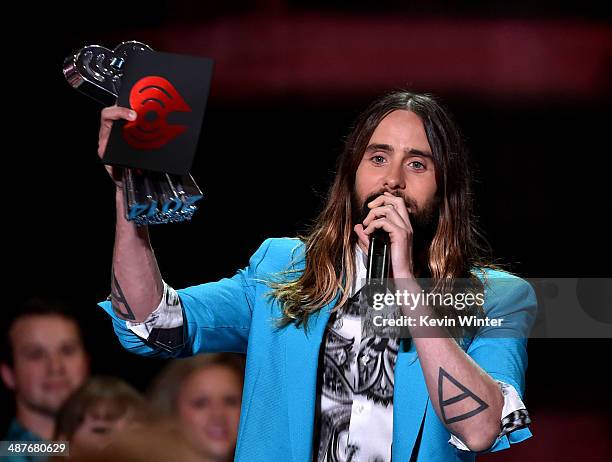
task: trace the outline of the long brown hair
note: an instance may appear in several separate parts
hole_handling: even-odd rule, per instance
[[[306,233],[298,236],[304,243],[305,270],[288,270],[276,275],[268,284],[273,289],[269,295],[279,300],[283,314],[278,326],[285,326],[292,323],[306,327],[310,316],[338,297],[337,309],[347,302],[355,275],[354,247],[357,239],[353,229],[354,212],[351,197],[354,189],[356,172],[372,134],[385,116],[395,110],[409,110],[421,118],[433,154],[438,188],[439,204],[437,228],[428,249],[427,264],[430,275],[439,288],[459,278],[475,279],[471,271],[475,267],[493,266],[487,256],[488,246],[477,226],[473,210],[472,193],[472,170],[462,137],[456,124],[446,109],[431,94],[418,94],[405,91],[396,91],[376,100],[360,115],[346,140],[343,152],[338,160],[335,178],[330,188],[325,206]]]

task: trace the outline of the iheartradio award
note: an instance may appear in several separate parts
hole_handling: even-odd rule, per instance
[[[130,108],[138,114],[135,121],[118,120],[114,122],[104,157],[103,163],[119,168],[122,174],[127,219],[139,225],[189,221],[197,209],[197,202],[204,196],[189,172],[196,151],[212,77],[213,62],[209,59],[153,51],[148,45],[134,40],[120,43],[114,50],[96,45],[86,46],[64,60],[63,71],[66,80],[74,88],[105,106],[117,105]]]

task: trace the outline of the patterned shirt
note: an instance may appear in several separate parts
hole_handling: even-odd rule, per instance
[[[320,374],[318,421],[317,429],[319,433],[318,440],[317,461],[385,462],[390,460],[393,424],[394,368],[399,347],[399,339],[374,336],[361,336],[360,304],[366,301],[365,291],[359,291],[331,320],[326,329],[323,343]]]

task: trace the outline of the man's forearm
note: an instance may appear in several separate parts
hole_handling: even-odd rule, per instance
[[[117,215],[115,241],[113,255],[111,282],[111,295],[113,308],[116,314],[122,318],[134,322],[142,322],[159,304],[163,294],[163,283],[153,250],[150,244],[148,229],[144,226],[138,227],[133,223],[126,220],[123,193],[119,188],[116,193],[116,203]]]
[[[438,415],[450,432],[457,436],[473,451],[481,451],[487,449],[494,441],[500,430],[500,419],[504,401],[499,385],[468,355],[460,347],[454,339],[450,337],[443,327],[415,327],[410,329],[424,375],[430,398]],[[435,317],[434,311],[425,305],[419,305],[415,310],[402,313],[412,317],[426,316]],[[417,293],[421,290],[415,280],[407,279],[400,282],[402,289]]]
[[[439,416],[450,432],[457,436],[473,451],[481,451],[486,449],[492,444],[499,433],[501,425],[500,421],[503,405],[503,396],[497,383],[485,372],[450,338],[414,338],[431,400]]]

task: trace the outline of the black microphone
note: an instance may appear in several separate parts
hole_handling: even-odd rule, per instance
[[[376,229],[369,235],[369,246],[367,264],[366,282],[363,288],[367,303],[367,309],[364,311],[359,310],[362,317],[362,328],[366,335],[379,334],[381,331],[374,330],[373,316],[375,312],[371,308],[376,307],[375,303],[380,304],[381,300],[388,292],[388,287],[390,263],[390,241],[389,234],[383,229]],[[368,198],[365,202],[362,217],[362,223],[370,211],[368,204],[379,195],[375,195]],[[388,317],[384,313],[383,317]]]
[[[390,241],[388,233],[382,229],[376,229],[370,236],[366,282],[369,287],[376,286],[386,292],[386,282],[389,276],[390,258]],[[362,223],[370,211],[368,203],[377,198],[378,194],[369,197],[365,202],[362,214]]]
[[[388,233],[382,229],[377,229],[370,235],[370,239],[368,255],[367,283],[386,288],[386,281],[389,277],[390,257],[390,241]]]

